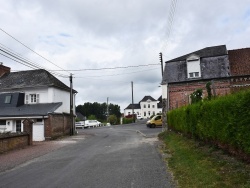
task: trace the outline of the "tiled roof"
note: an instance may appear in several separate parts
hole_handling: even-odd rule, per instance
[[[149,96],[144,96],[144,98],[138,103],[142,102],[146,102],[147,100],[156,101],[153,97]]]
[[[2,110],[2,107],[13,107],[20,106],[24,104],[24,93],[0,93],[0,107]],[[9,102],[5,102],[5,101],[8,96],[10,100]]]
[[[219,45],[221,46],[217,46],[207,47],[202,49],[188,54],[182,56],[168,61],[166,63],[170,62],[181,61],[188,59],[186,58],[193,54],[197,55],[201,58],[206,57],[212,57],[224,55],[228,54],[226,47],[226,45]]]
[[[124,109],[140,109],[140,104],[130,104]]]
[[[27,104],[17,107],[1,107],[0,113],[0,117],[15,117],[32,116],[45,116],[49,114],[49,113],[53,113],[56,109],[62,105],[61,101],[60,103],[49,103],[31,104]]]
[[[0,91],[2,91],[12,89],[28,88],[33,87],[45,86],[49,87],[51,86],[59,88],[63,90],[70,91],[70,88],[50,73],[48,71],[41,69],[37,69],[39,70],[30,70],[26,71],[12,72],[8,74],[6,74],[0,78]],[[72,91],[75,92],[77,91]]]
[[[84,120],[87,118],[81,113],[80,112],[76,112],[76,115],[78,119],[83,121]]]

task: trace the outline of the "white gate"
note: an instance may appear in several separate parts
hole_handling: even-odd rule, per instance
[[[38,123],[34,123],[33,126],[33,141],[43,141],[45,140],[44,133],[44,124]]]

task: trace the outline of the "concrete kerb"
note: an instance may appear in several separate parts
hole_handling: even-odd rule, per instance
[[[140,134],[144,137],[149,138],[147,135],[138,130],[135,131]]]

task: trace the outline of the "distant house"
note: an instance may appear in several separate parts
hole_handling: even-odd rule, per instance
[[[42,69],[16,72],[10,72],[10,68],[0,64],[0,131],[4,132],[8,131],[13,132],[23,132],[23,120],[27,118],[32,119],[34,123],[33,126],[33,141],[42,141],[46,139],[52,139],[64,135],[69,134],[72,123],[70,116],[70,88],[63,83],[47,71]],[[73,106],[75,106],[75,95],[77,92],[73,90]],[[73,110],[73,114],[75,115],[75,110]]]
[[[124,116],[132,115],[134,110],[134,114],[139,115],[143,118],[148,118],[152,115],[163,112],[162,111],[162,105],[160,101],[159,100],[155,100],[153,97],[149,96],[145,96],[138,104],[129,104],[124,110]]]
[[[218,46],[208,47],[185,55],[165,62],[165,66],[164,73],[162,81],[163,91],[163,95],[168,93],[169,101],[169,108],[172,109],[177,108],[181,106],[189,104],[191,102],[190,98],[190,94],[194,92],[197,89],[202,89],[205,96],[207,95],[206,88],[206,84],[211,81],[212,85],[212,93],[215,95],[225,95],[236,91],[242,89],[249,88],[250,84],[250,48],[241,49],[233,50],[227,50],[225,45]]]
[[[86,118],[82,113],[78,112],[76,112],[76,118],[80,121],[85,121],[86,119]]]

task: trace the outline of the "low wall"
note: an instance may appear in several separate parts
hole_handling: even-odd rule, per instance
[[[10,135],[4,134],[0,134],[0,153],[3,153],[11,150],[25,147],[31,144],[29,140],[29,134],[25,133],[20,133],[18,134],[8,134]]]

